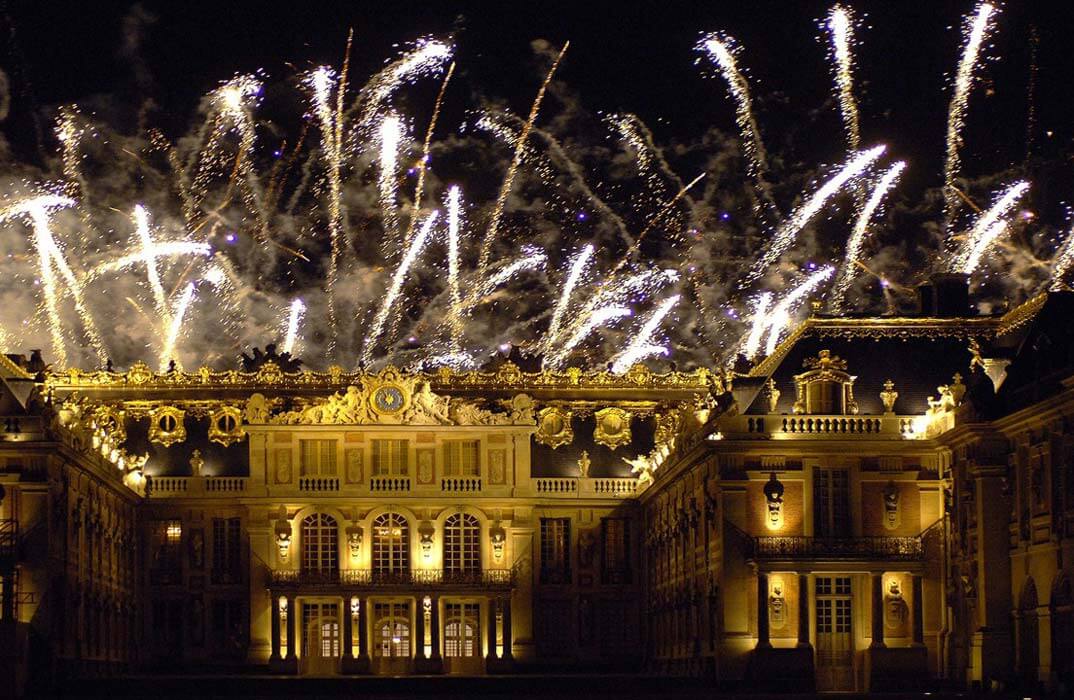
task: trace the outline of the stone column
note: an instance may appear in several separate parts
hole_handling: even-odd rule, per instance
[[[440,603],[439,596],[432,596],[431,620],[431,659],[437,661],[441,661],[440,624],[440,616],[439,611]]]
[[[280,613],[278,596],[272,592],[270,605],[271,625],[271,661],[279,661],[281,657],[280,654]]]
[[[882,582],[883,576],[882,572],[873,572],[871,578],[872,582],[871,587],[872,611],[871,617],[872,635],[872,641],[869,648],[883,648],[886,646],[884,640],[883,605],[883,586]]]
[[[758,637],[757,648],[771,648],[769,628],[768,600],[769,590],[769,578],[767,573],[758,571],[757,580],[757,621]]]
[[[974,626],[976,630],[970,640],[970,681],[978,680],[987,686],[992,680],[1006,678],[1014,664],[1011,628],[1011,565],[1009,549],[1009,523],[1010,503],[1009,496],[1004,493],[1004,482],[1007,472],[1006,440],[994,445],[975,445],[974,461],[966,471],[973,480],[977,521],[976,535],[977,553],[976,561],[977,573],[977,619]]]
[[[503,610],[503,658],[507,661],[513,661],[512,642],[512,629],[511,625],[512,617],[512,603],[510,594],[502,600]]]
[[[810,648],[810,616],[809,595],[808,574],[799,574],[798,579],[798,641],[797,646],[801,648]]]
[[[369,599],[360,599],[359,604],[358,629],[359,652],[358,659],[364,664],[369,664],[370,658],[368,636],[368,613]]]
[[[287,603],[287,619],[286,623],[287,641],[287,659],[297,659],[297,649],[298,643],[295,636],[295,619],[298,614],[296,607],[296,599],[294,595],[289,595],[286,597]]]
[[[496,598],[489,597],[487,607],[488,611],[487,620],[487,650],[486,661],[492,661],[497,658],[496,653]]]
[[[419,660],[427,659],[425,651],[425,618],[423,602],[423,597],[420,596],[415,598],[416,608],[415,618],[416,626],[416,649],[415,658]]]
[[[343,658],[348,659],[353,659],[352,622],[352,615],[350,603],[350,597],[344,597],[342,605],[343,619],[343,644],[342,648]]]
[[[912,614],[913,634],[912,642],[914,646],[923,646],[923,576],[915,573],[912,577],[912,582],[913,610]]]

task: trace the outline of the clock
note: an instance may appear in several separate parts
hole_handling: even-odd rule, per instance
[[[372,400],[373,406],[376,411],[382,413],[394,413],[400,411],[404,406],[405,398],[403,393],[398,387],[391,385],[386,385],[377,389],[373,395]]]

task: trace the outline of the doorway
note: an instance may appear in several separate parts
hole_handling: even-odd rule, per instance
[[[335,602],[304,602],[302,606],[303,631],[302,672],[307,675],[334,675],[339,673],[341,639],[340,635],[339,604]]]
[[[376,673],[383,675],[401,675],[410,672],[411,645],[410,605],[406,602],[375,602],[374,607],[373,648]]]
[[[852,691],[854,687],[851,580],[849,576],[817,576],[815,585],[816,661],[816,686],[818,691]]]
[[[480,607],[478,603],[461,602],[445,604],[444,648],[445,670],[451,674],[477,675],[483,672],[482,665],[480,635]]]

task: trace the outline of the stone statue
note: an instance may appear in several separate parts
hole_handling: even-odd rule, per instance
[[[632,467],[631,473],[637,476],[639,485],[652,482],[652,465],[648,457],[644,455],[640,455],[632,459],[624,457],[621,459]]]
[[[433,393],[429,382],[423,380],[411,398],[411,405],[403,419],[405,423],[420,425],[446,425],[452,422],[449,416],[450,406],[450,398],[439,396]]]
[[[202,476],[202,471],[204,464],[204,460],[202,457],[200,450],[196,449],[192,453],[189,462],[191,469],[192,476],[197,477]]]
[[[899,394],[894,388],[894,383],[890,378],[884,382],[884,391],[880,392],[880,396],[884,409],[884,413],[888,415],[894,414],[894,406]]]
[[[783,591],[783,585],[781,580],[775,580],[773,583],[771,593],[769,597],[769,607],[771,628],[778,630],[783,628],[786,623],[786,603]]]
[[[883,491],[884,515],[884,526],[888,529],[895,529],[899,523],[899,512],[900,490],[893,481],[889,481]]]
[[[511,423],[517,425],[535,425],[534,408],[535,404],[532,398],[527,394],[521,393],[515,395],[512,399],[504,402],[510,410],[510,415]]]
[[[263,424],[267,422],[269,412],[267,400],[263,394],[259,393],[254,393],[249,398],[246,405],[245,414],[245,419],[248,424]]]
[[[579,475],[582,478],[587,478],[591,462],[587,451],[583,450],[578,461]]]
[[[781,391],[777,387],[774,379],[770,378],[765,386],[767,390],[766,395],[768,403],[768,411],[771,415],[777,413],[779,399],[781,395]]]

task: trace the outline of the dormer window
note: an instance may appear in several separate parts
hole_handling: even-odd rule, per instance
[[[816,358],[807,358],[802,365],[808,370],[794,377],[796,388],[796,399],[793,409],[795,414],[831,415],[858,414],[858,407],[853,395],[853,384],[856,378],[846,372],[847,364],[845,360],[831,354],[830,350],[821,350]]]

